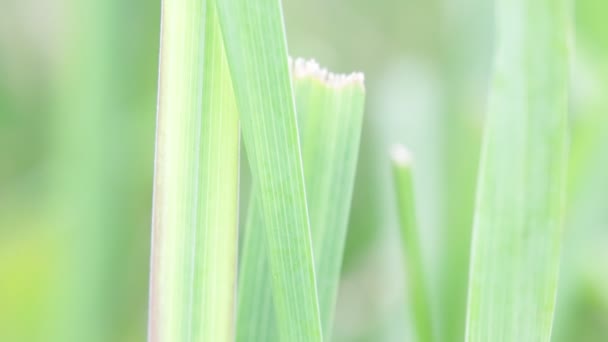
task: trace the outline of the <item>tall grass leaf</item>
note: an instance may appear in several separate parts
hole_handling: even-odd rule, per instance
[[[392,151],[392,162],[399,217],[402,245],[407,273],[409,296],[417,341],[424,342],[434,341],[431,311],[431,305],[428,295],[428,291],[424,266],[423,253],[416,220],[416,210],[414,196],[414,188],[412,174],[411,156],[403,145],[395,145]]]
[[[155,182],[149,332],[149,341],[229,341],[233,339],[236,273],[239,130],[237,111],[228,67],[224,53],[221,34],[213,1],[189,0],[183,1],[165,0],[163,4]]]
[[[283,341],[318,341],[322,340],[311,238],[293,93],[290,78],[281,4],[279,0],[217,0],[219,16],[241,121],[244,143],[260,202],[262,218],[265,223],[265,231],[278,329]]]
[[[311,61],[296,60],[292,70],[296,99],[297,115],[302,141],[302,148],[307,197],[310,213],[320,309],[324,338],[330,340],[337,291],[356,167],[364,106],[364,92],[361,74],[332,75]],[[260,211],[257,190],[253,191],[245,234],[242,261],[239,276],[239,305],[237,311],[237,341],[257,340],[278,341],[275,312],[273,308],[272,293],[269,289],[270,277],[268,266],[266,244],[262,236],[264,224]]]
[[[565,1],[559,0],[501,0],[497,2],[498,30],[498,46],[494,81],[490,99],[479,179],[472,249],[469,288],[466,341],[550,341],[559,266],[567,152],[567,50]]]

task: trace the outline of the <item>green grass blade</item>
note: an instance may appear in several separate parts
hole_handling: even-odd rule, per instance
[[[18,227],[18,232],[36,235],[46,248],[34,247],[44,260],[35,271],[53,272],[49,282],[23,287],[29,290],[43,289],[50,294],[41,306],[23,309],[24,302],[17,302],[13,309],[26,315],[22,324],[11,324],[11,328],[26,331],[29,336],[39,334],[41,340],[52,342],[88,341],[93,342],[116,341],[133,332],[133,327],[146,319],[141,310],[146,293],[141,290],[148,279],[145,268],[147,236],[139,227],[148,200],[141,201],[142,190],[147,193],[149,175],[139,167],[142,161],[148,164],[150,148],[137,148],[139,143],[149,144],[148,124],[153,104],[147,96],[154,88],[140,76],[150,71],[154,76],[155,47],[148,45],[142,37],[144,32],[155,34],[156,27],[146,25],[145,14],[152,6],[137,4],[140,15],[133,21],[129,13],[136,4],[113,0],[65,0],[55,6],[49,17],[59,18],[53,28],[21,20],[31,9],[23,1],[16,6],[0,6],[0,21],[7,24],[12,20],[25,26],[40,29],[46,40],[53,39],[53,59],[38,59],[39,52],[13,57],[27,58],[15,65],[18,78],[2,78],[10,86],[16,80],[29,80],[28,72],[39,76],[27,81],[36,87],[18,87],[20,96],[10,99],[28,106],[0,109],[0,125],[7,129],[0,133],[3,147],[18,142],[19,148],[11,152],[28,163],[15,185],[21,184],[30,167],[37,169],[35,179],[48,184],[36,187],[37,191],[32,193],[36,199],[45,201],[38,211],[25,214],[26,222],[36,217],[35,223],[0,224],[1,228]],[[23,120],[25,131],[2,120],[7,113]],[[12,157],[4,154],[0,174],[11,169]],[[25,39],[23,47],[29,46],[27,35],[20,37],[18,26],[14,26],[15,42]],[[4,57],[21,51],[3,48],[3,69]],[[15,337],[7,339],[0,335],[0,340],[20,341],[33,339]],[[11,305],[0,298],[3,309],[11,309]],[[23,301],[26,297],[11,295],[12,300]],[[134,26],[146,28],[138,32],[130,30]],[[3,197],[11,194],[0,186]],[[34,317],[39,315],[44,318],[36,322]],[[19,204],[12,199],[4,203]],[[20,213],[10,208],[11,215]],[[11,140],[12,135],[23,140]]]
[[[402,145],[396,145],[392,152],[392,161],[399,217],[402,245],[408,277],[407,276],[410,301],[412,302],[412,312],[417,341],[424,342],[434,341],[430,301],[428,296],[423,257],[416,219],[413,181],[410,154]]]
[[[360,74],[346,76],[329,74],[315,63],[297,60],[294,67],[293,75],[299,126],[302,139],[302,149],[307,196],[309,206],[322,326],[325,339],[330,340],[341,265],[358,153],[365,95]],[[278,341],[276,315],[273,306],[273,295],[269,286],[271,281],[267,258],[266,242],[263,238],[264,221],[261,213],[258,189],[254,186],[245,233],[242,260],[239,276],[239,301],[237,321],[237,341]]]
[[[293,93],[290,79],[281,5],[279,0],[223,0],[217,2],[220,21],[240,115],[243,137],[252,172],[253,179],[260,197],[260,206],[265,226],[277,321],[281,338],[286,341],[318,341],[322,340],[311,240]]]
[[[230,341],[233,337],[233,318],[236,276],[239,128],[235,101],[213,1],[196,0],[180,1],[166,0],[163,4],[159,98],[155,181],[149,330],[149,341]]]
[[[466,341],[550,341],[559,266],[566,168],[567,88],[567,54],[565,1],[559,0],[500,0],[498,4],[498,45],[496,71],[490,102],[482,155],[472,247]]]

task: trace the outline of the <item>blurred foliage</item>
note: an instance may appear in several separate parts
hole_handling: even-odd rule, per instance
[[[0,2],[0,234],[0,341],[72,340],[127,341],[142,340],[145,332],[152,167],[153,157],[160,2],[139,0],[25,0]],[[414,153],[416,186],[421,230],[434,286],[432,290],[443,341],[462,341],[469,238],[479,145],[492,60],[493,38],[492,2],[479,0],[376,0],[285,0],[284,9],[290,51],[294,56],[313,57],[336,72],[365,71],[368,100],[334,337],[340,341],[401,341],[408,334],[405,291],[398,250],[396,220],[387,149],[393,142],[405,142]],[[608,100],[604,93],[608,84],[608,2],[601,0],[572,1],[573,40],[570,193],[554,341],[608,341],[608,254],[608,202],[607,198]],[[66,327],[78,328],[66,335]]]

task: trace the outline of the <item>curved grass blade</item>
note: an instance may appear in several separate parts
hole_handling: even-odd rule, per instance
[[[396,145],[392,151],[392,159],[393,171],[399,216],[402,244],[407,269],[409,296],[412,303],[411,308],[417,340],[421,342],[430,342],[434,341],[430,301],[428,296],[423,257],[416,219],[413,181],[412,177],[411,158],[409,152],[401,145]]]
[[[149,341],[230,341],[233,337],[236,274],[239,130],[238,115],[213,1],[193,0],[180,1],[165,0],[163,4],[158,116],[151,271]]]
[[[354,182],[363,114],[364,94],[361,74],[343,75],[332,75],[312,61],[296,60],[292,71],[299,125],[302,139],[302,149],[307,196],[310,214],[322,327],[325,339],[330,340],[349,212]],[[259,193],[254,185],[245,234],[242,259],[239,276],[239,303],[237,311],[237,341],[278,341],[276,315],[273,307],[273,301],[266,243],[262,236],[264,223],[260,209]]]
[[[499,0],[498,5],[498,44],[496,70],[490,101],[482,155],[472,249],[469,289],[466,341],[550,341],[559,265],[566,172],[567,84],[567,54],[565,0]]]

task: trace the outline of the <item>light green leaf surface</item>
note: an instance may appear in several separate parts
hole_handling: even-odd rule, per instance
[[[499,0],[497,9],[498,21],[498,42],[495,75],[491,94],[482,155],[472,247],[466,341],[550,341],[559,265],[566,172],[567,78],[567,53],[565,0]]]
[[[414,195],[414,186],[412,174],[412,161],[409,152],[401,145],[396,145],[392,151],[392,164],[400,226],[401,238],[407,277],[407,285],[409,292],[409,301],[411,301],[411,312],[418,342],[430,342],[434,340],[431,311],[431,306],[428,295],[428,291],[421,243],[416,220],[416,211]]]
[[[236,273],[239,132],[237,109],[213,1],[191,0],[181,1],[167,0],[163,2],[161,53],[154,202],[151,284],[150,294],[149,341],[228,341],[233,340]]]
[[[365,94],[360,73],[347,76],[329,74],[312,61],[297,60],[293,68],[293,74],[299,125],[301,136],[307,199],[309,205],[321,317],[325,339],[330,340],[341,265],[359,147]],[[275,312],[272,305],[273,300],[269,285],[271,280],[268,267],[266,243],[262,236],[264,225],[259,206],[259,194],[254,186],[245,233],[242,261],[239,276],[239,299],[237,327],[237,341],[278,341]]]
[[[276,315],[281,339],[285,341],[318,341],[322,340],[310,230],[292,86],[290,79],[281,5],[279,0],[217,0],[220,21],[241,120],[243,138],[254,182],[256,186],[265,227]]]

